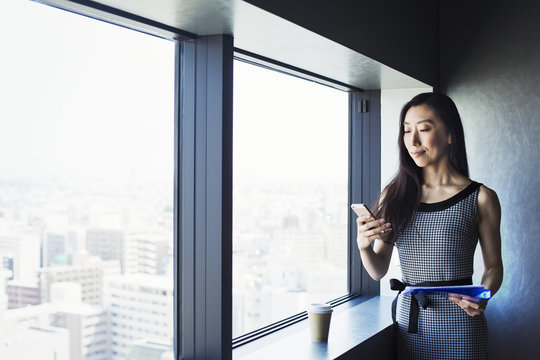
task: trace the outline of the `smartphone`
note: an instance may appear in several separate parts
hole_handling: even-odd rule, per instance
[[[351,207],[354,212],[360,217],[361,216],[371,216],[372,220],[376,220],[376,218],[375,216],[369,209],[365,204],[352,204]]]

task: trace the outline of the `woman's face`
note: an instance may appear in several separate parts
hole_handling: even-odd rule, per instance
[[[403,126],[404,133],[403,137],[404,143],[410,155],[418,167],[424,168],[431,165],[435,165],[446,159],[449,144],[451,143],[451,139],[445,128],[443,123],[427,105],[419,105],[410,108],[406,114]]]

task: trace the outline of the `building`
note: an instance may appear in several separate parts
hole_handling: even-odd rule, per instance
[[[134,346],[125,360],[174,360],[174,354],[172,350],[172,346],[170,344],[143,339],[134,342]]]
[[[35,272],[40,268],[40,239],[38,234],[26,231],[17,232],[16,235],[6,235],[13,232],[12,230],[0,235],[0,261],[2,261],[3,266],[12,272],[10,279],[31,279],[35,276]]]
[[[173,279],[162,276],[143,274],[130,274],[107,277],[105,284],[104,305],[108,313],[110,325],[111,359],[116,360],[125,359],[131,351],[136,341],[144,339],[164,344],[171,345],[173,336]]]
[[[60,256],[66,256],[66,239],[65,235],[61,234],[53,233],[47,233],[44,237],[42,247],[42,267],[50,266],[51,265],[56,264]]]
[[[86,243],[87,249],[90,255],[98,256],[103,260],[119,260],[121,267],[122,274],[132,273],[137,272],[137,266],[136,249],[133,243],[126,236],[124,231],[111,229],[88,229]]]
[[[8,335],[4,336],[0,344],[0,358],[5,359],[41,359],[70,360],[69,353],[69,335],[68,330],[50,326],[30,326],[19,329],[12,329]]]
[[[40,287],[37,278],[33,280],[11,280],[6,283],[6,291],[8,299],[8,309],[14,309],[31,305],[39,305],[41,302],[41,296]]]
[[[117,260],[105,261],[95,258],[86,258],[72,265],[59,265],[42,268],[39,272],[41,295],[41,302],[43,303],[51,301],[50,292],[51,284],[58,282],[72,282],[79,283],[82,288],[82,302],[90,304],[101,305],[103,300],[103,287],[104,279],[107,274],[117,274],[121,271]]]
[[[67,330],[49,326],[54,311],[49,304],[33,306],[11,310],[7,310],[7,295],[2,291],[0,291],[0,359],[46,359],[69,360],[69,334]],[[6,271],[0,271],[0,279],[4,279],[7,276]]]
[[[164,273],[163,264],[169,254],[172,242],[170,234],[158,231],[134,231],[126,232],[118,230],[102,229],[89,229],[87,232],[87,247],[88,251],[91,255],[98,256],[104,260],[116,260],[120,261],[123,274],[137,273],[160,274]]]
[[[13,281],[14,275],[14,257],[13,253],[7,253],[2,254],[0,259],[1,261],[2,269],[9,271],[9,275],[8,279]]]
[[[78,303],[60,307],[53,322],[53,326],[68,329],[70,337],[70,360],[107,360],[109,347],[108,336],[108,325],[106,313],[102,307],[82,303]]]
[[[103,307],[87,304],[81,302],[81,285],[76,283],[56,283],[51,286],[52,294],[52,303],[56,309],[52,323],[53,326],[68,329],[70,337],[70,360],[107,360],[109,347],[108,334],[108,326],[107,315]]]
[[[55,231],[57,232],[48,231],[44,234],[42,244],[42,267],[58,264],[71,264],[73,254],[80,250],[78,242],[80,236],[74,228],[66,232]]]
[[[141,231],[128,233],[129,242],[135,249],[134,253],[136,258],[136,273],[157,274],[164,274],[164,270],[162,264],[166,261],[169,254],[169,249],[172,244],[172,242],[170,238],[172,234],[162,233],[164,232]]]
[[[108,360],[108,325],[106,313],[102,307],[81,303],[81,284],[66,282],[58,282],[51,285],[51,302],[39,305],[9,310],[2,313],[2,322],[9,331],[10,337],[6,339],[9,349],[16,348],[20,359],[35,358],[44,359],[59,359],[63,356],[57,348],[52,347],[53,354],[47,356],[50,345],[44,345],[45,342],[49,341],[62,346],[61,351],[65,359],[74,360]],[[29,338],[33,338],[35,345],[24,349],[24,344],[28,345]],[[35,356],[31,354],[39,354],[39,345],[46,352]],[[57,352],[56,358],[53,351]],[[43,336],[45,332],[49,336]]]

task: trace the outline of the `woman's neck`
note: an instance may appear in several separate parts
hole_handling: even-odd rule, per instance
[[[423,168],[423,182],[424,186],[432,188],[433,187],[448,185],[455,185],[460,184],[467,180],[467,178],[461,174],[457,172],[453,166],[447,162],[442,162],[437,165],[433,165],[425,168]]]

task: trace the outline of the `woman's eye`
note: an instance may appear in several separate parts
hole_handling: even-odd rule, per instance
[[[404,133],[410,133],[410,130],[406,129],[405,128]]]
[[[423,129],[420,129],[420,132],[427,132],[431,130],[431,128],[427,128]]]

